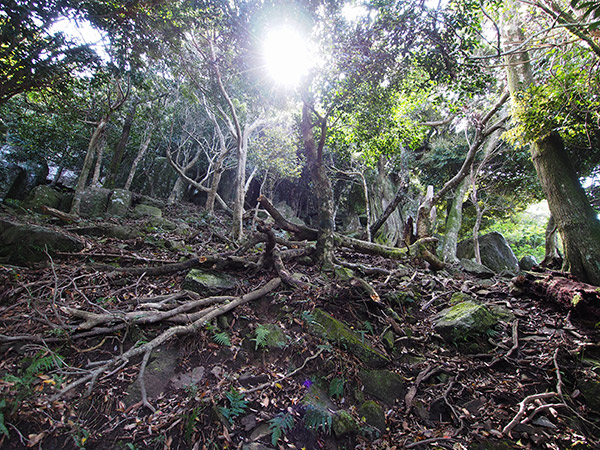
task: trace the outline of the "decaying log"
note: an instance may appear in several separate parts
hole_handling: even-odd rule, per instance
[[[520,275],[512,280],[514,286],[524,293],[546,300],[556,303],[569,310],[573,310],[582,317],[596,321],[600,320],[600,288],[586,283],[580,282],[556,272],[546,273],[539,273],[529,272],[525,275]]]

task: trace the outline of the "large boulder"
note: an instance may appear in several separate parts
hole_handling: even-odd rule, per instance
[[[107,209],[108,201],[111,194],[111,190],[98,187],[91,187],[84,190],[81,195],[80,212],[80,216],[87,218],[100,217],[104,215]]]
[[[49,170],[47,164],[43,162],[34,162],[30,161],[26,162],[13,163],[4,161],[0,163],[0,195],[4,199],[10,198],[20,200],[25,200],[30,191],[36,186],[45,183]]]
[[[358,357],[362,361],[369,366],[374,367],[381,367],[387,365],[390,361],[387,356],[381,353],[365,342],[358,334],[353,331],[346,325],[320,309],[315,309],[313,313],[313,318],[310,323],[311,331],[315,334],[344,349]]]
[[[519,266],[518,261],[503,235],[497,232],[493,232],[479,237],[479,242],[482,264],[497,273],[504,271],[515,272],[519,271]],[[473,240],[469,239],[458,244],[457,251],[457,257],[460,259],[469,259],[474,258]]]
[[[131,205],[132,204],[133,194],[131,191],[122,189],[115,189],[110,196],[108,203],[107,212],[111,216],[122,217],[126,216]]]
[[[62,195],[57,191],[48,185],[38,185],[31,191],[26,200],[26,205],[35,211],[41,211],[42,206],[44,206],[56,209],[60,209],[62,199]]]
[[[10,263],[19,264],[26,264],[43,261],[47,259],[46,250],[51,254],[58,252],[75,252],[84,249],[84,242],[77,238],[63,232],[42,226],[16,223],[4,220],[0,220],[0,259]]]
[[[528,271],[532,270],[532,268],[538,264],[538,263],[534,256],[528,255],[522,257],[519,261],[519,267],[521,270]]]

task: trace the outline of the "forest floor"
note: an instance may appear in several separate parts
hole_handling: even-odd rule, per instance
[[[130,240],[85,236],[86,249],[78,253],[54,255],[50,264],[34,267],[0,266],[0,447],[54,449],[205,449],[228,448],[267,449],[399,449],[403,448],[494,449],[525,448],[555,449],[600,448],[600,400],[590,398],[590,386],[597,386],[600,378],[600,329],[545,300],[513,294],[509,278],[478,279],[456,270],[429,271],[420,261],[397,261],[345,251],[336,252],[339,259],[385,269],[381,272],[362,276],[380,297],[369,296],[355,278],[344,279],[318,270],[304,259],[286,261],[286,268],[304,281],[301,287],[268,285],[278,275],[273,269],[227,268],[237,287],[225,294],[234,298],[269,286],[269,292],[215,317],[202,327],[170,336],[145,357],[145,351],[120,360],[130,349],[141,348],[177,325],[167,318],[149,323],[123,319],[125,312],[158,311],[166,304],[181,305],[203,296],[188,297],[182,289],[186,271],[151,274],[120,270],[129,267],[157,267],[186,260],[231,255],[236,247],[226,238],[228,226],[225,219],[209,217],[189,204],[164,213],[173,224],[187,224],[185,235],[138,219],[129,222],[143,233]],[[396,398],[374,398],[364,387],[365,365],[343,346],[332,345],[310,331],[311,317],[317,307],[350,326],[363,340],[391,359],[385,369],[401,376],[404,387]],[[459,291],[486,305],[501,305],[514,315],[491,331],[480,351],[474,353],[447,343],[433,330],[432,321]],[[361,426],[344,435],[325,417],[309,417],[307,398],[322,397],[330,413],[343,409]],[[376,400],[385,415],[383,430],[365,424],[358,408],[367,400]],[[113,316],[112,320],[87,327],[74,310]],[[31,215],[17,218],[66,229],[49,217]],[[283,333],[279,346],[267,343],[271,323]],[[147,401],[145,405],[138,380],[142,365]],[[261,255],[261,246],[250,248],[246,254]],[[94,369],[105,365],[107,369],[90,377]]]

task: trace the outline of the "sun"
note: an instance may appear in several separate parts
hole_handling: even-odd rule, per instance
[[[264,42],[264,47],[263,51],[266,68],[270,76],[276,83],[286,87],[296,87],[314,64],[314,58],[308,46],[308,40],[297,31],[289,26],[282,26],[271,30],[268,33]]]

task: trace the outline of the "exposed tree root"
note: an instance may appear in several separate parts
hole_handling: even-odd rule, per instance
[[[87,392],[90,392],[99,376],[114,368],[107,376],[117,372],[128,365],[129,361],[136,356],[143,355],[146,362],[151,352],[166,342],[174,337],[195,332],[202,327],[209,321],[220,315],[224,314],[241,305],[264,296],[276,289],[281,283],[281,278],[274,278],[260,288],[255,290],[240,297],[236,297],[227,303],[217,308],[212,309],[204,314],[188,325],[173,326],[164,331],[159,335],[150,341],[140,346],[133,346],[121,355],[103,363],[98,367],[87,374],[70,383],[55,395],[52,400],[57,400],[76,387],[88,382],[91,382]],[[143,371],[146,365],[142,364],[139,379],[143,389]],[[145,406],[149,406],[146,398]]]

